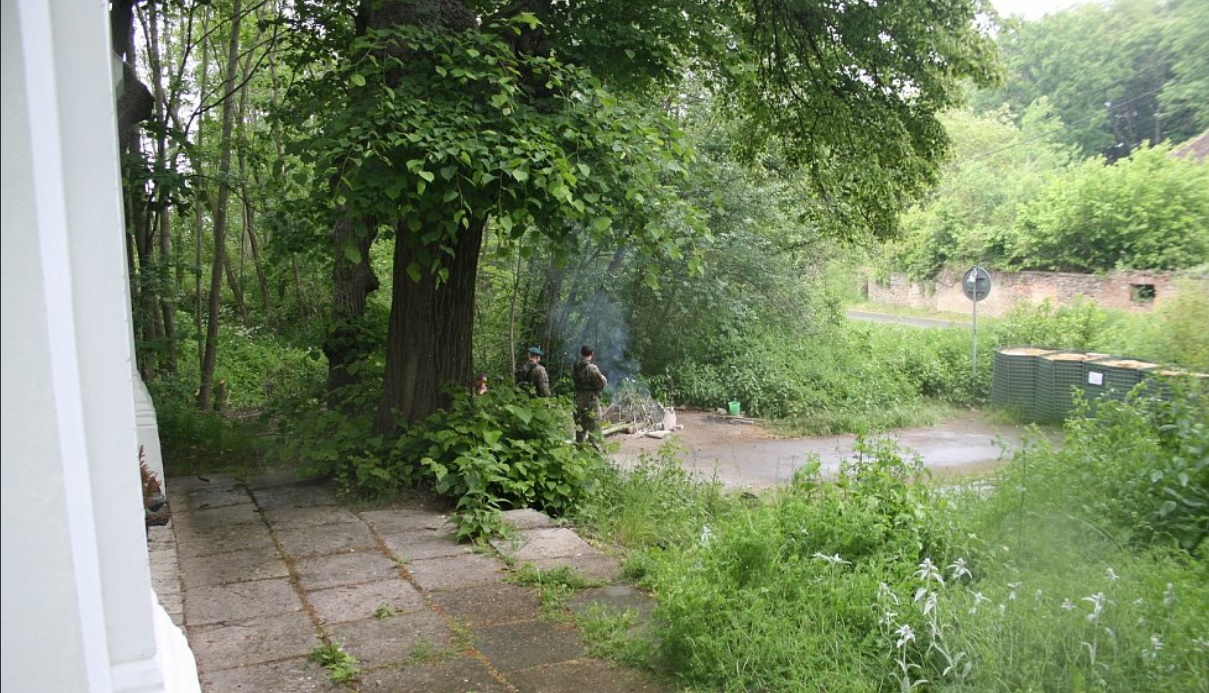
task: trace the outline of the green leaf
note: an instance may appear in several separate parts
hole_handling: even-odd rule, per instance
[[[357,87],[361,87],[365,86],[367,82],[365,77],[359,73],[353,73],[349,78],[350,83]]]
[[[352,264],[360,264],[362,261],[362,256],[358,248],[351,243],[348,243],[343,246],[343,253],[345,258]]]

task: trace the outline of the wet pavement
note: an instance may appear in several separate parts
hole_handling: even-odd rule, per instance
[[[682,465],[701,479],[716,481],[729,490],[764,489],[788,482],[795,471],[816,458],[820,464],[820,473],[826,477],[834,476],[844,460],[852,458],[856,436],[850,435],[805,438],[775,439],[760,433],[759,426],[749,420],[704,412],[682,412],[677,415],[685,425],[683,433],[672,436],[681,448]],[[890,438],[898,444],[903,458],[912,459],[916,456],[937,476],[986,471],[1000,464],[1023,445],[1027,428],[1017,425],[992,423],[979,416],[949,420],[934,426],[897,430],[891,433],[867,438]],[[655,454],[665,442],[638,434],[613,436],[621,448],[612,457],[623,468],[633,467],[645,455]],[[1054,442],[1060,442],[1061,433],[1050,431],[1045,434]]]
[[[537,511],[514,511],[506,515],[514,536],[477,551],[454,540],[453,527],[431,500],[400,501],[388,509],[354,510],[342,505],[328,485],[298,481],[283,471],[243,482],[231,476],[170,477],[167,485],[172,512],[170,524],[148,531],[153,587],[172,620],[184,630],[197,661],[203,692],[216,693],[231,691],[282,692],[327,691],[463,693],[467,691],[613,693],[675,690],[647,674],[589,656],[570,616],[593,608],[650,613],[649,597],[618,581],[618,562]],[[566,566],[600,586],[580,590],[561,619],[544,615],[537,587],[513,584],[507,579],[526,563],[545,570]],[[309,653],[332,642],[359,661],[356,681],[335,684],[325,669],[308,659]]]

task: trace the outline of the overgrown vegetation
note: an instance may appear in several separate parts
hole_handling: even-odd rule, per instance
[[[912,454],[883,439],[864,439],[835,479],[819,478],[817,468],[801,471],[790,485],[756,500],[721,494],[653,460],[606,483],[604,510],[579,517],[629,549],[628,571],[656,596],[655,629],[643,643],[617,650],[632,663],[635,653],[650,652],[643,663],[694,690],[831,690],[844,691],[941,690],[1203,690],[1209,683],[1209,649],[1203,623],[1209,600],[1203,536],[1209,524],[1209,433],[1204,390],[1195,390],[1163,403],[1146,399],[1102,405],[1091,418],[1073,418],[1060,451],[1039,442],[1026,447],[996,475],[962,486],[934,488]],[[645,509],[623,524],[610,514],[620,498]],[[650,524],[634,526],[634,519],[646,516]]]

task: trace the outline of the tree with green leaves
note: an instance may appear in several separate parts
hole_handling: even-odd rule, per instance
[[[1170,146],[1138,149],[1132,156],[1105,167],[1102,161],[1091,159],[1042,190],[1039,196],[1020,211],[1014,242],[1010,250],[1013,265],[1023,269],[1095,273],[1114,269],[1179,270],[1209,263],[1209,168],[1192,161],[1172,156]]]
[[[299,3],[290,19],[312,39],[313,78],[298,86],[293,104],[310,106],[313,117],[295,121],[308,134],[299,147],[316,165],[316,215],[332,228],[334,320],[326,348],[334,386],[351,382],[365,297],[376,288],[367,251],[377,237],[393,237],[392,296],[379,430],[419,419],[442,405],[441,387],[470,378],[476,270],[488,223],[523,253],[540,244],[571,254],[592,240],[630,247],[636,252],[678,256],[702,226],[696,213],[681,203],[676,186],[693,160],[677,127],[677,82],[689,74],[703,82],[726,116],[739,124],[742,154],[753,160],[775,142],[789,166],[800,167],[831,227],[857,227],[888,234],[902,205],[935,180],[948,140],[935,114],[961,100],[960,80],[992,81],[993,45],[974,19],[986,6],[982,0],[871,2],[808,0],[748,0],[729,2],[599,0],[581,3],[366,0],[356,8],[356,22],[330,8]]]
[[[954,142],[954,154],[944,167],[941,182],[924,198],[902,213],[902,236],[885,245],[885,262],[891,271],[902,271],[915,280],[929,280],[945,267],[980,264],[1000,267],[1006,265],[1019,208],[1034,199],[1049,182],[1063,175],[1074,156],[1075,148],[1055,143],[1055,134],[1062,126],[1045,97],[1040,98],[1027,109],[1018,126],[1007,110],[978,114],[965,110],[946,113],[942,119]]]
[[[1209,127],[1204,97],[1209,61],[1209,42],[1206,38],[1206,4],[1201,0],[1115,0],[1109,3],[1090,3],[1047,15],[1040,20],[1009,23],[997,40],[1006,72],[1002,87],[977,94],[974,101],[980,110],[995,110],[1006,104],[1018,115],[1037,99],[1047,97],[1063,124],[1059,141],[1078,146],[1082,157],[1104,156],[1110,161],[1126,156],[1145,142],[1184,141]]]

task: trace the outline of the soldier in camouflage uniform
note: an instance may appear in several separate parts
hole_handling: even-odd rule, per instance
[[[517,370],[517,384],[525,388],[529,391],[530,396],[551,397],[549,378],[546,368],[540,362],[544,352],[538,347],[534,346],[528,348],[528,360]]]
[[[573,366],[572,374],[575,387],[575,412],[576,442],[581,444],[587,442],[599,448],[601,441],[601,436],[599,423],[600,415],[600,396],[607,384],[607,379],[593,362],[594,352],[592,346],[584,345],[581,349],[581,357]]]

